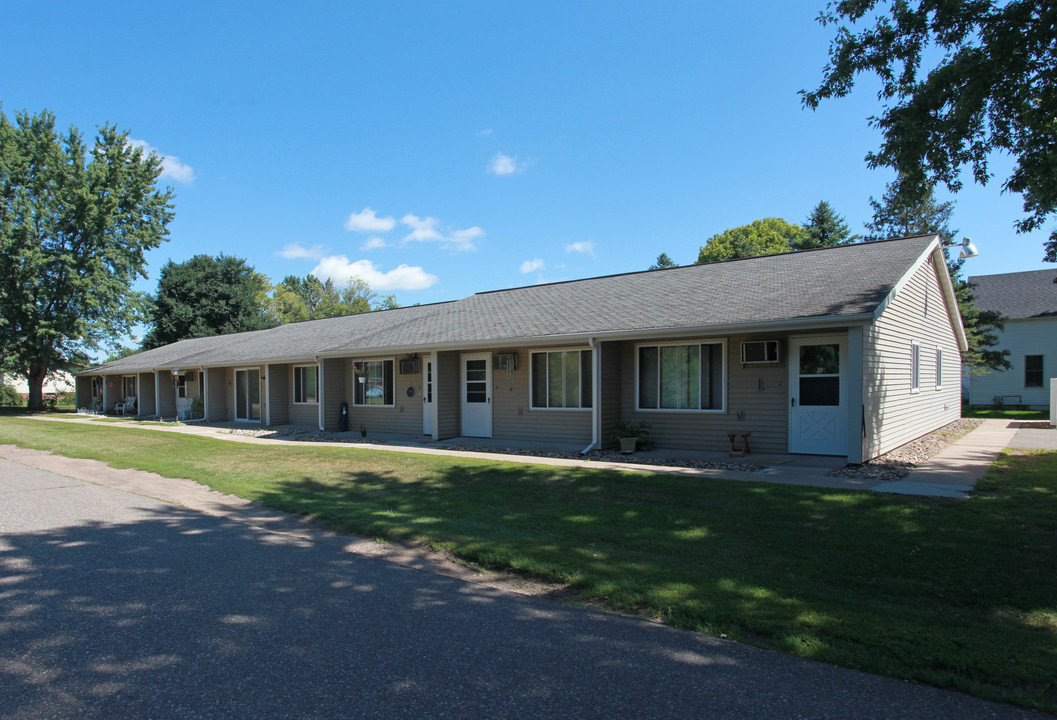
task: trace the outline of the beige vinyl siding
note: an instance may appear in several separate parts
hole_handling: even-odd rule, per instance
[[[230,393],[233,386],[233,371],[229,368],[210,368],[206,370],[208,377],[207,381],[208,395],[206,400],[207,404],[207,413],[209,421],[220,422],[229,421],[233,418],[232,409],[232,400]]]
[[[105,403],[104,407],[105,411],[109,412],[113,411],[115,405],[123,399],[122,394],[123,390],[122,385],[122,375],[108,375],[104,376],[104,399]]]
[[[288,423],[296,425],[319,426],[319,403],[294,403],[294,366],[310,366],[314,363],[297,363],[295,364],[285,365],[284,376],[286,380],[286,388],[284,396],[288,405]],[[319,373],[321,389],[324,385],[325,379]]]
[[[726,401],[724,412],[636,410],[637,342],[622,342],[621,363],[621,420],[634,423],[645,420],[651,424],[650,437],[661,448],[719,451],[729,450],[728,431],[751,432],[751,447],[754,452],[783,453],[787,451],[788,413],[788,370],[786,360],[788,341],[784,334],[738,335],[726,338]],[[740,353],[742,340],[781,340],[780,363],[742,366]],[[611,426],[603,430],[612,441]],[[744,412],[743,420],[736,417],[739,410]],[[699,342],[695,339],[678,342]]]
[[[401,375],[399,365],[401,357],[392,355],[376,356],[365,355],[341,359],[342,399],[332,408],[328,401],[327,412],[334,415],[333,421],[336,426],[341,401],[349,402],[349,430],[358,432],[362,426],[366,428],[369,436],[372,432],[417,435],[421,435],[423,427],[422,414],[422,372]],[[353,362],[371,360],[393,360],[393,406],[357,406],[353,404],[354,384]],[[413,397],[408,397],[407,391],[409,387],[414,389]],[[324,390],[330,398],[330,388]],[[330,424],[332,419],[328,416],[325,421]]]
[[[499,439],[545,442],[568,443],[586,446],[592,439],[591,425],[592,413],[590,409],[532,409],[530,392],[531,349],[517,350],[518,360],[518,369],[512,373],[505,370],[492,369],[493,392],[492,397],[492,411],[493,415],[492,438]],[[586,349],[582,344],[565,348],[550,346],[537,350],[555,350],[560,349],[579,350]],[[512,350],[494,350],[492,354],[516,352]]]
[[[460,365],[459,354],[455,352],[440,352],[435,355],[435,365],[436,385],[434,395],[434,401],[437,405],[437,432],[440,439],[455,437],[461,435],[461,412]]]
[[[346,391],[346,372],[349,364],[347,360],[341,358],[323,359],[322,364],[321,397],[324,429],[329,432],[337,432],[340,428],[340,409],[342,402],[347,402]]]
[[[158,406],[156,410],[156,414],[163,418],[167,416],[171,418],[176,415],[175,389],[173,386],[172,375],[170,371],[166,370],[160,372],[158,392]],[[153,374],[152,372],[151,391],[152,405],[154,395],[153,384]],[[144,379],[141,375],[140,380],[141,388],[144,383]]]
[[[863,459],[869,459],[894,449],[960,417],[960,356],[955,333],[948,315],[936,269],[930,260],[917,270],[900,289],[875,323],[865,328],[863,334],[863,410],[866,424],[863,443]],[[920,347],[920,389],[916,393],[911,390],[911,367],[912,345],[916,340]],[[943,389],[935,390],[935,363],[937,346],[943,347]]]
[[[998,331],[999,348],[1009,350],[1008,359],[1012,366],[1008,371],[991,371],[983,374],[970,376],[970,403],[975,406],[986,406],[995,404],[995,396],[1003,397],[1006,404],[1017,403],[1016,396],[1020,397],[1020,403],[1039,409],[1049,408],[1050,379],[1057,376],[1057,318],[1007,319],[1004,331]],[[1025,387],[1025,357],[1030,355],[1043,355],[1043,387]]]
[[[91,386],[92,378],[88,376],[74,377],[75,395],[75,406],[79,409],[83,408],[90,409],[92,404]]]
[[[138,377],[138,383],[139,395],[137,399],[137,414],[153,416],[159,414],[156,407],[155,392],[155,373],[151,372],[140,373]]]
[[[617,443],[613,429],[616,423],[620,421],[622,409],[622,342],[604,342],[600,344],[601,362],[601,396],[598,400],[601,428],[601,436],[600,440],[603,448],[616,446]]]
[[[266,366],[266,378],[265,387],[267,392],[269,413],[268,422],[272,425],[281,425],[290,423],[290,409],[292,405],[292,391],[290,385],[292,372],[288,364],[278,364]]]

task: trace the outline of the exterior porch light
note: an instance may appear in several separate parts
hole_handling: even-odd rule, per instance
[[[961,247],[958,258],[961,260],[978,257],[979,253],[975,245],[969,237],[964,237],[961,243],[953,243],[945,244],[944,247],[950,248],[957,247]]]

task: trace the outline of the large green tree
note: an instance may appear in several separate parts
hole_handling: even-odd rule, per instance
[[[260,329],[272,325],[265,311],[266,296],[270,283],[267,277],[255,271],[244,259],[222,254],[216,257],[200,254],[180,264],[170,260],[161,270],[157,293],[153,300],[149,330],[142,345],[147,349],[189,338]]]
[[[42,408],[42,385],[50,370],[70,369],[93,349],[107,346],[141,320],[146,298],[129,288],[136,279],[145,276],[145,251],[158,247],[168,234],[167,225],[173,219],[171,189],[160,191],[155,183],[162,170],[160,158],[129,145],[128,134],[111,125],[101,126],[90,150],[80,131],[72,127],[61,136],[55,129],[55,116],[46,110],[32,116],[26,111],[16,114],[13,124],[0,109],[0,365],[29,380],[29,408]]]
[[[907,201],[898,191],[895,183],[887,185],[886,192],[880,201],[871,198],[870,203],[874,211],[873,220],[865,224],[868,231],[867,241],[883,240],[888,238],[930,233],[939,234],[944,244],[951,244],[959,232],[950,225],[954,206],[951,201],[937,202],[932,188],[920,201]],[[962,354],[962,364],[972,372],[979,372],[988,369],[1002,370],[1010,367],[1007,357],[1008,351],[996,349],[998,342],[997,330],[1003,328],[1003,318],[998,313],[981,310],[975,303],[971,286],[962,275],[963,260],[952,258],[950,250],[944,250],[946,259],[967,338],[968,351]]]
[[[977,183],[986,184],[992,176],[988,162],[997,151],[1014,159],[1013,169],[1002,188],[1022,195],[1025,216],[1015,224],[1019,232],[1035,230],[1057,214],[1057,56],[1057,3],[1034,0],[846,0],[828,4],[819,21],[836,30],[821,83],[813,92],[802,91],[803,104],[814,109],[825,99],[849,95],[859,74],[875,74],[881,81],[878,97],[883,110],[868,121],[884,135],[880,148],[865,157],[871,167],[889,166],[900,174],[895,190],[908,204],[922,199],[940,182],[956,193],[962,186],[962,170],[968,167]],[[1046,244],[1045,259],[1057,262],[1057,232],[1052,231]]]
[[[807,237],[795,250],[801,250],[836,246],[850,244],[858,241],[861,237],[853,234],[843,216],[838,215],[827,201],[822,200],[815,207],[809,215],[803,226]]]
[[[728,229],[709,238],[700,249],[697,263],[702,263],[788,252],[807,242],[807,235],[803,228],[779,218],[767,218],[754,221],[750,224]]]
[[[360,278],[352,278],[346,286],[338,288],[330,278],[324,281],[310,274],[302,278],[292,275],[287,276],[273,288],[269,306],[269,312],[274,321],[281,324],[292,322],[361,313],[379,309],[391,309],[399,306],[393,295],[380,296],[372,291],[368,283]]]

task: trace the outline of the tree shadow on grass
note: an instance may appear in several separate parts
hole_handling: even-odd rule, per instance
[[[338,482],[300,481],[277,485],[264,499],[267,504],[323,518],[341,529],[399,539],[414,538],[447,548],[471,561],[570,584],[584,596],[618,608],[659,616],[678,626],[734,637],[796,654],[1003,699],[1057,707],[1052,672],[1057,644],[1057,580],[1049,568],[1057,551],[1053,483],[1012,484],[987,497],[966,502],[774,485],[479,462],[455,464],[420,482],[350,469]]]

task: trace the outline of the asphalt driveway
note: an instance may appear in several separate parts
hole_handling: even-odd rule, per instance
[[[344,550],[340,545],[314,542],[0,459],[0,716],[8,720],[50,718],[596,718],[1026,718],[1043,716],[930,688],[864,674],[631,619],[528,597]]]

